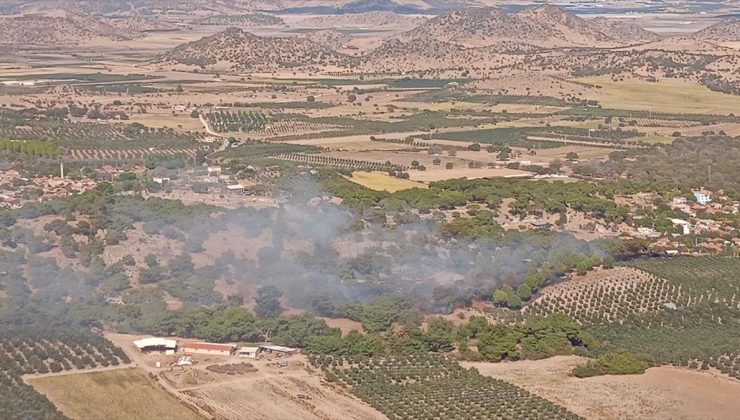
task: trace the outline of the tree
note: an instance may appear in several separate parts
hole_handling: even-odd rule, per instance
[[[439,165],[441,164],[441,160],[439,158],[435,158],[433,161],[433,165]]]
[[[566,158],[571,161],[578,160],[579,157],[577,153],[575,152],[570,152],[566,154]]]
[[[615,263],[615,261],[614,257],[610,256],[607,256],[603,259],[602,264],[604,268],[613,268]]]
[[[447,352],[452,350],[453,348],[452,344],[453,338],[454,327],[451,321],[445,320],[442,318],[435,318],[429,322],[426,335],[427,347],[429,351],[436,352]]]
[[[355,94],[349,94],[347,97],[347,101],[351,103],[355,102],[357,98]]]
[[[549,169],[553,172],[559,172],[562,166],[562,161],[558,159],[555,159],[549,163]]]
[[[280,300],[283,294],[278,288],[272,285],[268,285],[262,287],[257,290],[257,295],[255,299],[255,313],[258,318],[264,319],[277,318],[283,311]]]
[[[449,169],[453,169],[454,166],[452,162],[447,162],[445,166],[445,168],[449,170]]]
[[[192,119],[193,118],[199,118],[200,115],[198,111],[197,110],[193,110],[190,115]]]
[[[481,147],[479,143],[471,143],[467,148],[468,150],[473,151],[480,151],[481,149]]]
[[[314,103],[315,101],[315,97],[311,95],[309,95],[306,100],[307,100],[308,103]]]
[[[151,268],[157,267],[159,266],[159,262],[157,257],[156,254],[150,253],[152,254],[148,254],[145,258],[145,263]]]
[[[503,290],[499,289],[494,292],[492,297],[494,303],[499,304],[506,302],[508,298],[508,294]]]
[[[523,303],[521,298],[515,294],[510,294],[507,299],[507,303],[506,301],[508,307],[514,309],[518,309],[522,307]]]

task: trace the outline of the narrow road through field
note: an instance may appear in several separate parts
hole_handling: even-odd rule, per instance
[[[131,368],[136,367],[131,363],[129,364],[120,364],[116,366],[99,366],[92,368],[77,369],[65,370],[58,372],[41,373],[21,375],[25,382],[28,379],[33,379],[59,376],[77,374],[83,374],[88,373],[108,371],[122,369]]]
[[[199,119],[204,126],[207,133],[213,136],[218,137],[223,137],[221,134],[217,133],[211,129],[207,121],[203,116],[203,114],[199,112]]]
[[[633,144],[627,144],[616,142],[603,142],[579,140],[572,140],[564,138],[554,137],[532,136],[527,136],[527,140],[542,141],[587,146],[611,148],[622,149],[644,149],[648,146],[635,145]]]

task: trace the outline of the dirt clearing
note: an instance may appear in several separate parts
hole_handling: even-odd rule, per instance
[[[345,394],[342,390],[323,386],[317,376],[299,375],[266,378],[246,378],[188,391],[184,391],[197,405],[217,418],[230,420],[253,419],[277,420],[286,419],[313,419],[360,420],[385,419],[386,417],[353,397]]]
[[[528,390],[565,407],[577,414],[592,419],[733,419],[740,413],[740,382],[708,373],[670,367],[651,368],[641,375],[605,376],[581,379],[567,375],[574,367],[588,360],[577,356],[559,356],[539,361],[522,361],[507,363],[461,363],[466,367],[476,367],[481,374],[505,380]]]

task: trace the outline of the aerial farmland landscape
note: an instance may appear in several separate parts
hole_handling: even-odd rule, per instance
[[[740,4],[730,0],[493,1],[489,0],[6,0],[0,2],[0,420],[112,419],[321,420],[410,419],[739,419],[740,407]]]

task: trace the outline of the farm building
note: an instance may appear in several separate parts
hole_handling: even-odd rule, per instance
[[[543,219],[535,219],[531,221],[530,220],[530,224],[535,227],[538,228],[544,228],[549,226],[549,222]]]
[[[225,190],[229,193],[234,194],[244,194],[245,190],[244,186],[240,184],[235,184],[231,185],[227,185]]]
[[[256,359],[259,354],[261,348],[257,347],[243,347],[239,348],[238,353],[239,357],[246,358]]]
[[[172,339],[168,339],[156,337],[150,337],[134,341],[133,344],[142,352],[163,352],[166,354],[174,354],[177,347],[177,341]]]
[[[236,350],[236,345],[232,344],[224,344],[204,342],[182,342],[179,346],[179,351],[187,353],[218,355],[229,356],[233,354]]]
[[[260,350],[264,352],[269,354],[273,354],[279,356],[289,356],[296,353],[298,350],[293,348],[282,346],[272,345],[264,345],[260,346]]]

